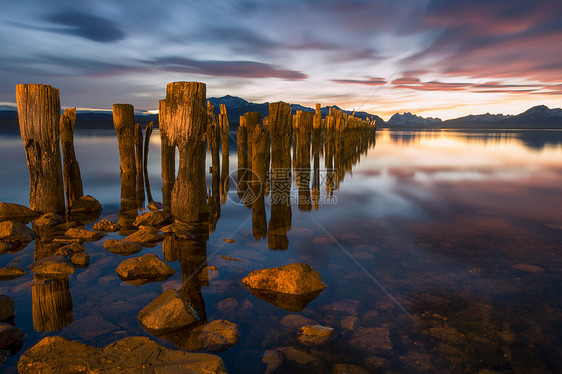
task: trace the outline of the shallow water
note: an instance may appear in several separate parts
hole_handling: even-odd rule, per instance
[[[290,229],[286,235],[287,250],[268,250],[268,235],[261,224],[263,217],[239,202],[234,178],[214,230],[195,249],[173,254],[160,243],[137,254],[156,253],[178,272],[166,281],[134,286],[120,280],[114,270],[125,258],[102,249],[104,240],[123,237],[114,232],[97,242],[84,243],[92,262],[63,281],[38,288],[31,272],[13,280],[0,282],[0,293],[13,297],[16,311],[15,323],[27,336],[23,348],[8,359],[1,369],[14,373],[20,355],[46,336],[62,336],[100,347],[126,336],[145,335],[168,347],[182,347],[182,338],[154,337],[143,330],[135,316],[165,289],[186,287],[199,296],[199,306],[208,320],[225,319],[240,325],[240,343],[220,353],[230,373],[265,372],[264,352],[280,348],[287,360],[275,372],[328,372],[336,363],[356,364],[371,371],[418,372],[477,372],[485,368],[502,372],[554,372],[562,370],[559,358],[562,347],[562,193],[562,131],[396,131],[380,130],[366,151],[349,162],[337,164],[340,177],[331,199],[327,199],[328,164],[322,156],[317,160],[320,201],[317,208],[298,202],[299,192],[294,173],[291,188]],[[113,131],[75,131],[75,150],[81,169],[85,193],[94,196],[104,207],[100,218],[117,221],[121,190],[117,141]],[[251,270],[294,263],[304,261],[319,271],[328,287],[300,312],[290,312],[252,295],[240,282]],[[0,135],[0,201],[28,205],[29,182],[22,140],[14,135]],[[298,343],[296,328],[287,327],[290,314],[298,314],[335,329],[332,341],[312,349]],[[152,136],[148,171],[154,199],[162,202],[159,136],[157,130]],[[0,266],[15,265],[25,269],[34,261],[34,242],[18,252],[0,254]],[[201,256],[218,269],[218,277],[195,282],[191,274],[201,263]],[[236,175],[237,153],[231,132],[229,175]],[[300,186],[300,196],[310,196],[315,173],[309,172],[309,183]],[[64,301],[54,306],[41,305],[41,292]],[[271,208],[264,196],[266,221],[271,225]],[[46,310],[41,321],[33,308]],[[209,175],[206,181],[210,189],[213,178]],[[226,244],[224,238],[236,240]]]

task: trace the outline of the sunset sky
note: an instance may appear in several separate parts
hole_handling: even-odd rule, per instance
[[[110,109],[113,103],[132,103],[138,111],[158,109],[158,100],[164,98],[166,84],[172,81],[199,81],[207,83],[207,96],[235,95],[254,102],[283,101],[310,106],[319,103],[370,112],[387,119],[394,113],[407,111],[426,117],[454,118],[468,114],[491,113],[517,114],[535,105],[544,104],[550,107],[562,107],[562,1],[558,0],[384,0],[378,1],[286,0],[282,1],[220,0],[197,1],[87,0],[61,1],[18,0],[3,3],[0,18],[0,107],[15,104],[15,85],[21,83],[45,83],[60,88],[62,107]]]

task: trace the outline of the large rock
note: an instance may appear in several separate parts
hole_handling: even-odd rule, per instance
[[[49,277],[65,277],[70,274],[73,274],[75,270],[73,266],[72,266],[64,256],[56,256],[49,256],[41,259],[37,261],[30,266],[30,270],[36,275],[41,275]]]
[[[73,256],[74,254],[81,253],[85,251],[85,246],[79,243],[71,243],[71,244],[63,246],[57,249],[56,254],[55,252],[56,255],[67,256]]]
[[[13,221],[23,223],[28,223],[34,219],[40,216],[40,213],[34,211],[22,205],[2,202],[0,202],[0,221]]]
[[[79,215],[83,214],[96,213],[102,211],[102,205],[96,199],[89,195],[87,195],[79,198],[74,202],[70,209],[71,215]]]
[[[143,327],[151,332],[160,332],[177,330],[188,326],[199,321],[197,313],[182,294],[173,289],[168,289],[139,312],[137,317]]]
[[[286,294],[297,295],[303,295],[321,291],[327,286],[322,280],[319,273],[309,265],[304,263],[294,263],[288,265],[266,269],[256,270],[252,272],[241,281],[246,287],[259,290],[267,290]]]
[[[163,237],[156,228],[149,226],[141,226],[138,231],[124,238],[123,241],[141,243],[139,244],[154,243],[163,240]]]
[[[21,329],[10,324],[2,322],[0,322],[0,349],[7,349],[12,348],[18,346],[22,344],[25,337]]]
[[[11,317],[15,314],[15,311],[13,303],[13,299],[8,296],[4,295],[0,295],[0,321],[3,321]]]
[[[103,245],[105,249],[112,253],[127,256],[138,253],[142,250],[142,246],[140,244],[132,242],[121,241],[114,239],[109,239]]]
[[[0,241],[8,243],[14,243],[19,245],[26,244],[37,237],[37,234],[31,229],[22,223],[10,221],[2,221],[0,224]]]
[[[149,253],[151,254],[146,254],[140,257],[129,258],[121,262],[116,269],[117,273],[122,280],[129,281],[138,280],[155,281],[159,281],[167,279],[176,272],[175,270],[161,260],[154,254]]]
[[[25,274],[26,272],[22,269],[16,266],[8,266],[0,268],[0,280],[1,280],[5,281],[14,279],[19,277]]]
[[[81,253],[76,253],[71,256],[70,258],[70,262],[74,265],[78,267],[86,267],[88,266],[90,261],[90,257],[87,253],[83,252],[79,252]]]
[[[63,218],[59,215],[55,213],[46,213],[34,220],[33,219],[33,224],[39,226],[55,226],[59,224],[60,223],[64,222],[64,218]]]
[[[134,222],[134,225],[138,227],[141,226],[158,226],[163,224],[170,220],[171,216],[170,212],[162,211],[151,211],[143,214],[137,217]]]
[[[145,337],[130,337],[119,340],[101,349],[83,344],[60,337],[46,337],[22,355],[18,364],[18,371],[22,374],[97,373],[116,373],[125,374],[148,373],[164,373],[227,374],[221,358],[214,355],[170,350]]]
[[[105,235],[99,232],[81,229],[75,228],[70,228],[64,234],[67,238],[79,240],[80,242],[91,241],[96,241],[100,239]]]

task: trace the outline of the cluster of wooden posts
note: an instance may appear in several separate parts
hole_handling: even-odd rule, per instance
[[[236,137],[238,159],[237,192],[241,201],[251,209],[254,235],[258,239],[267,237],[270,248],[284,249],[288,246],[287,233],[291,226],[291,179],[293,174],[298,191],[298,209],[303,210],[318,209],[321,199],[320,188],[323,183],[326,187],[326,197],[331,198],[346,174],[374,142],[375,123],[330,108],[328,116],[322,117],[320,104],[316,104],[316,112],[298,111],[292,116],[290,104],[278,102],[269,104],[269,115],[262,120],[256,111],[241,115]],[[164,205],[170,208],[174,219],[183,222],[209,221],[213,230],[220,216],[220,205],[226,203],[229,190],[229,123],[225,106],[221,104],[219,114],[209,102],[206,106],[206,84],[198,82],[174,82],[167,85],[166,98],[159,101],[159,125],[161,141],[162,179],[162,197]],[[25,146],[30,176],[30,208],[42,212],[60,212],[69,207],[83,192],[79,168],[74,154],[73,131],[76,116],[75,109],[68,109],[61,115],[58,89],[47,85],[23,84],[17,86],[17,100],[21,134]],[[142,126],[134,123],[134,107],[129,104],[113,104],[114,127],[118,137],[122,183],[120,219],[131,220],[124,213],[142,207],[146,196],[152,202],[147,172],[148,147],[153,123],[147,125],[144,138]],[[207,192],[205,158],[207,148],[212,154],[211,170],[212,178],[211,187]],[[268,228],[265,209],[266,194],[271,206],[271,216]],[[175,164],[176,146],[179,154],[179,167],[176,175]],[[325,168],[320,172],[320,155],[325,159]],[[62,169],[59,140],[62,144],[64,163]],[[219,146],[222,151],[221,164]]]

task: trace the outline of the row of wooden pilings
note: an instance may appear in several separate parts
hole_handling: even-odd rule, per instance
[[[375,126],[370,121],[359,119],[331,107],[327,116],[322,117],[320,103],[316,107],[316,112],[298,111],[292,116],[290,104],[281,102],[269,104],[269,115],[262,120],[258,112],[250,112],[240,117],[240,124],[236,134],[238,161],[237,190],[239,198],[251,209],[254,236],[258,239],[267,237],[271,248],[287,248],[286,235],[291,225],[291,179],[294,175],[298,195],[297,207],[301,210],[319,209],[321,184],[325,185],[327,197],[331,197],[346,175],[374,141]],[[229,124],[225,106],[221,104],[218,116],[210,104],[206,104],[206,85],[198,82],[175,82],[168,84],[165,99],[159,102],[159,124],[161,141],[162,183],[163,204],[170,207],[174,218],[185,223],[209,219],[213,231],[220,216],[220,205],[226,202],[229,189]],[[64,200],[58,136],[62,143],[67,206],[83,194],[80,174],[72,143],[72,131],[75,120],[75,110],[67,110],[61,117],[58,89],[45,85],[17,85],[17,96],[21,133],[25,145],[30,175],[30,208],[43,212],[59,212],[64,210]],[[134,107],[129,104],[113,104],[114,127],[118,137],[122,186],[122,213],[139,207],[139,201],[144,201],[146,191],[148,200],[152,201],[146,166],[152,123],[146,127],[144,142],[142,126],[134,123]],[[211,189],[206,190],[205,149],[211,152]],[[265,196],[269,196],[271,215],[268,228],[265,209]],[[179,154],[179,166],[176,178],[175,162],[176,146]],[[324,156],[324,170],[320,170],[320,155]],[[218,158],[222,149],[222,163]]]

